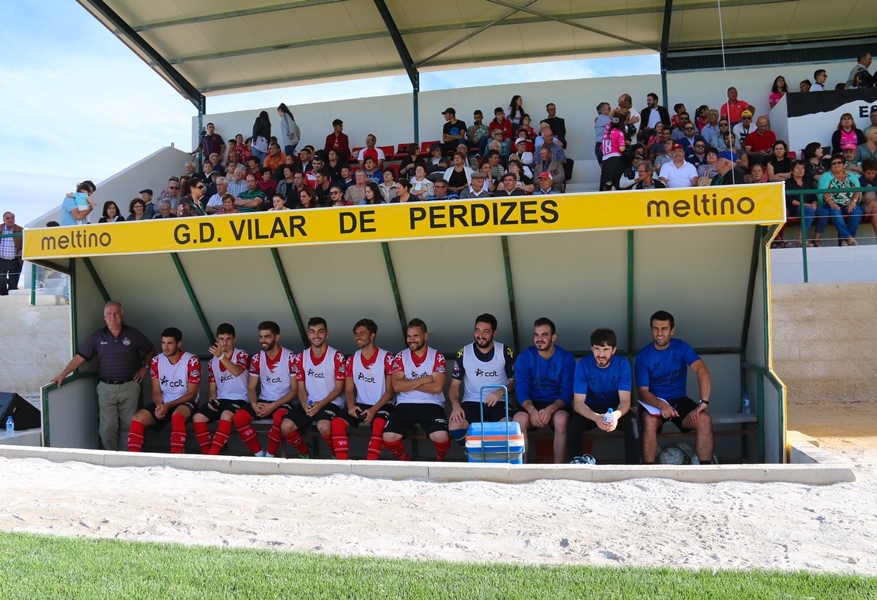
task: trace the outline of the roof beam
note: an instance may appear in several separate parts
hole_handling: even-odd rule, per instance
[[[419,73],[401,34],[395,22],[391,13],[384,0],[374,0],[375,5],[383,20],[387,29],[391,36],[402,63],[409,77],[414,93],[418,93],[420,89],[419,78]]]
[[[301,0],[297,1],[225,12],[152,23],[131,28],[136,32],[139,32],[162,28],[221,20],[240,18],[246,16],[276,12],[343,2],[348,0]]]
[[[101,22],[118,38],[133,49],[140,55],[149,58],[145,62],[176,88],[199,109],[203,106],[204,97],[202,93],[166,60],[163,55],[154,48],[147,42],[113,10],[102,0],[77,0],[83,7],[91,13]]]
[[[662,94],[665,104],[669,103],[667,83],[667,56],[669,44],[669,38],[672,19],[672,14],[673,0],[665,0],[665,4],[662,28],[660,52],[660,66],[662,85]]]

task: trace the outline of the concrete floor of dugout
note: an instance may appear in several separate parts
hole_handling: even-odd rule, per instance
[[[6,445],[0,440],[0,456],[8,459],[39,458],[57,462],[73,461],[109,467],[150,467],[163,466],[180,469],[240,474],[312,476],[323,476],[341,473],[373,478],[430,480],[440,482],[452,482],[478,480],[505,483],[521,483],[547,479],[562,479],[596,482],[607,482],[653,477],[693,483],[712,483],[724,481],[771,482],[799,483],[820,485],[856,481],[851,463],[820,449],[817,441],[796,432],[789,432],[789,448],[791,464],[748,464],[685,466],[665,465],[641,466],[615,465],[527,465],[376,461],[298,460],[227,456],[181,455],[155,453],[132,453]]]

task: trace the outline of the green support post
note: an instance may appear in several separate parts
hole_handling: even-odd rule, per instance
[[[90,274],[98,290],[105,302],[109,302],[111,298],[96,270],[90,258],[83,256],[82,260]]]
[[[395,302],[398,316],[400,323],[403,341],[403,345],[406,340],[407,323],[395,273],[394,267],[392,261],[388,244],[383,241],[381,244],[387,271]]]
[[[634,355],[634,252],[634,230],[627,230],[627,330],[627,356],[630,360]]]
[[[210,341],[214,339],[214,334],[208,323],[198,300],[196,296],[177,253],[170,253],[171,257],[182,282],[205,333],[207,340]]]
[[[304,347],[308,347],[309,343],[304,325],[293,294],[291,286],[277,248],[271,248],[271,253],[287,298],[288,302],[301,337]]]
[[[520,344],[514,290],[508,242],[507,236],[501,236],[501,240],[506,280],[510,314],[515,352],[520,352],[521,348]]]

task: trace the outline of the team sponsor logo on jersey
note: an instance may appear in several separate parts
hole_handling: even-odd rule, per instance
[[[325,379],[325,374],[322,372],[317,372],[310,368],[307,371],[307,376],[310,377],[321,379]]]
[[[185,382],[181,379],[174,381],[170,381],[166,376],[162,376],[159,383],[163,386],[172,388],[179,387],[183,387]]]
[[[419,373],[412,369],[409,379],[416,379],[430,375],[430,373],[428,372],[423,372]]]
[[[485,371],[479,368],[480,369],[476,369],[475,374],[476,377],[499,377],[499,372],[495,370],[491,371]]]
[[[265,382],[268,383],[272,383],[276,384],[277,383],[281,383],[282,379],[281,377],[265,377]]]
[[[359,374],[357,378],[358,381],[363,381],[367,383],[374,383],[376,382],[376,378],[372,376],[366,376],[362,373],[359,373]]]
[[[219,379],[220,383],[223,383],[228,381],[234,378],[234,377],[231,373],[227,373],[229,374],[221,375]]]

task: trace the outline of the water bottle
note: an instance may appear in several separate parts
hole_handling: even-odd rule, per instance
[[[14,422],[12,416],[8,416],[6,422],[6,438],[10,438],[14,436]]]
[[[609,408],[605,414],[603,416],[603,421],[606,425],[612,423],[613,419],[613,409]]]
[[[751,405],[750,398],[748,392],[745,392],[742,399],[741,410],[742,414],[751,414]]]

